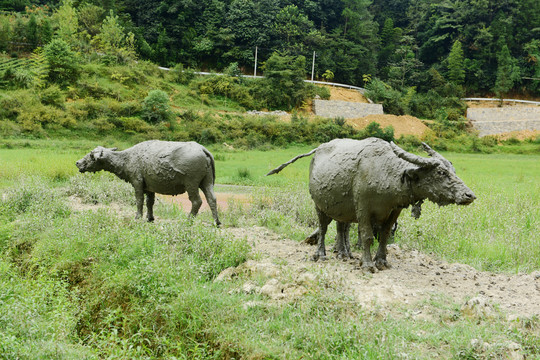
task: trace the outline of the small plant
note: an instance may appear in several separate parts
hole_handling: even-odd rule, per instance
[[[173,115],[169,103],[169,99],[168,94],[161,90],[153,90],[148,93],[148,96],[144,99],[143,104],[143,110],[142,117],[148,122],[153,124],[170,120]]]
[[[334,78],[334,73],[330,70],[327,69],[322,75],[323,78],[327,81],[332,81]]]
[[[238,168],[237,171],[236,178],[241,182],[243,182],[248,181],[252,179],[252,175],[249,169],[247,168]]]

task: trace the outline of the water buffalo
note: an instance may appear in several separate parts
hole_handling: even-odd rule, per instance
[[[421,202],[427,199],[441,206],[451,204],[468,205],[476,199],[474,194],[455,173],[455,169],[449,161],[425,144],[424,148],[431,158],[425,158],[407,152],[392,143],[376,138],[370,138],[362,140],[337,139],[321,145],[308,153],[299,155],[271,171],[267,175],[275,174],[298,159],[315,154],[311,162],[309,190],[315,205],[319,221],[318,238],[318,247],[313,259],[326,258],[324,241],[327,228],[332,219],[336,220],[338,232],[336,247],[340,256],[350,256],[350,247],[348,243],[348,223],[358,223],[358,246],[363,246],[362,266],[372,271],[389,267],[386,257],[386,246],[388,237],[402,210],[412,205],[419,211]],[[374,233],[378,234],[379,247],[374,259],[371,258],[370,248],[374,239]]]
[[[115,148],[110,149],[98,146],[75,164],[81,173],[87,172],[108,171],[129,183],[134,187],[137,207],[137,219],[143,216],[144,193],[146,195],[147,215],[148,221],[154,221],[153,206],[155,198],[155,193],[170,195],[182,194],[187,191],[192,204],[191,215],[196,216],[202,204],[199,189],[203,191],[212,212],[216,225],[221,225],[218,216],[216,199],[213,188],[215,180],[215,165],[213,156],[206,148],[195,142],[173,142],[153,140],[140,143],[123,151],[119,151]]]

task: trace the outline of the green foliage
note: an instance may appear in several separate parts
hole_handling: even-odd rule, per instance
[[[464,55],[461,42],[456,40],[453,45],[449,55],[447,59],[448,67],[448,79],[452,82],[457,85],[463,84],[465,78],[464,59]]]
[[[371,122],[365,127],[361,133],[361,138],[368,137],[375,137],[380,138],[389,142],[394,140],[394,130],[392,126],[387,127],[383,129],[377,122]]]
[[[245,108],[250,109],[257,109],[261,107],[254,99],[250,92],[250,87],[246,86],[245,82],[241,82],[239,78],[226,75],[224,76],[211,76],[201,77],[194,81],[192,85],[200,94],[215,95],[221,95],[236,101]]]
[[[169,96],[164,91],[160,90],[152,90],[144,100],[142,106],[142,117],[148,122],[153,124],[167,121],[171,119],[173,115],[169,103]]]
[[[496,80],[494,89],[497,94],[502,98],[502,94],[508,92],[520,78],[521,74],[516,60],[512,57],[506,44],[504,44],[501,49],[501,50],[497,55],[497,63],[498,63]]]
[[[63,87],[66,87],[75,83],[79,77],[80,71],[79,61],[77,55],[71,50],[69,45],[64,40],[56,39],[50,42],[44,49],[44,53],[48,64],[48,82],[55,83]]]
[[[105,19],[102,24],[99,34],[95,36],[93,40],[97,43],[98,49],[106,53],[102,60],[106,63],[116,63],[123,64],[136,58],[134,33],[125,34],[124,28],[120,24],[118,15],[114,15],[113,10],[110,10],[110,14]]]
[[[186,85],[190,83],[195,77],[194,71],[192,69],[188,68],[184,68],[183,64],[179,63],[177,64],[176,64],[174,68],[172,68],[170,72],[172,81],[179,84]]]
[[[63,108],[65,104],[65,96],[61,90],[58,86],[54,84],[44,89],[40,93],[40,98],[41,102],[45,105],[51,105],[59,108]]]
[[[259,89],[256,90],[259,98],[264,98],[269,108],[289,110],[300,105],[308,97],[307,87],[304,81],[305,75],[305,59],[303,56],[295,57],[278,53],[274,53],[266,62],[264,66],[265,77],[262,81]]]
[[[383,106],[384,112],[397,115],[403,115],[406,111],[401,100],[402,95],[399,91],[394,89],[382,81],[378,79],[372,79],[366,87],[367,91],[366,96],[376,103],[381,103]]]

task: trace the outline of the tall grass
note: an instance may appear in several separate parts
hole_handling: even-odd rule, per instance
[[[136,221],[103,207],[92,210],[70,209],[67,193],[45,178],[28,178],[20,181],[19,185],[4,192],[0,205],[0,277],[2,288],[0,307],[0,349],[10,349],[2,353],[10,358],[127,358],[184,356],[191,359],[190,354],[200,352],[206,357],[212,357],[215,350],[204,350],[207,342],[204,338],[193,338],[201,329],[186,329],[187,324],[202,326],[191,318],[197,314],[188,309],[183,297],[189,298],[195,288],[207,286],[225,268],[237,265],[245,260],[249,249],[245,241],[236,240],[214,228],[198,221],[193,222],[186,214],[159,210],[160,217],[172,212],[175,219],[164,219],[159,225]],[[99,178],[86,177],[86,185],[94,189]],[[79,180],[72,192],[85,186],[84,181]],[[122,202],[124,198],[120,195],[107,201]]]

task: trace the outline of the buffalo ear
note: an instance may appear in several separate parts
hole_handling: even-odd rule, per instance
[[[404,183],[407,181],[410,182],[415,182],[419,180],[419,178],[418,174],[421,169],[419,168],[410,168],[403,171],[401,178],[401,182]]]

